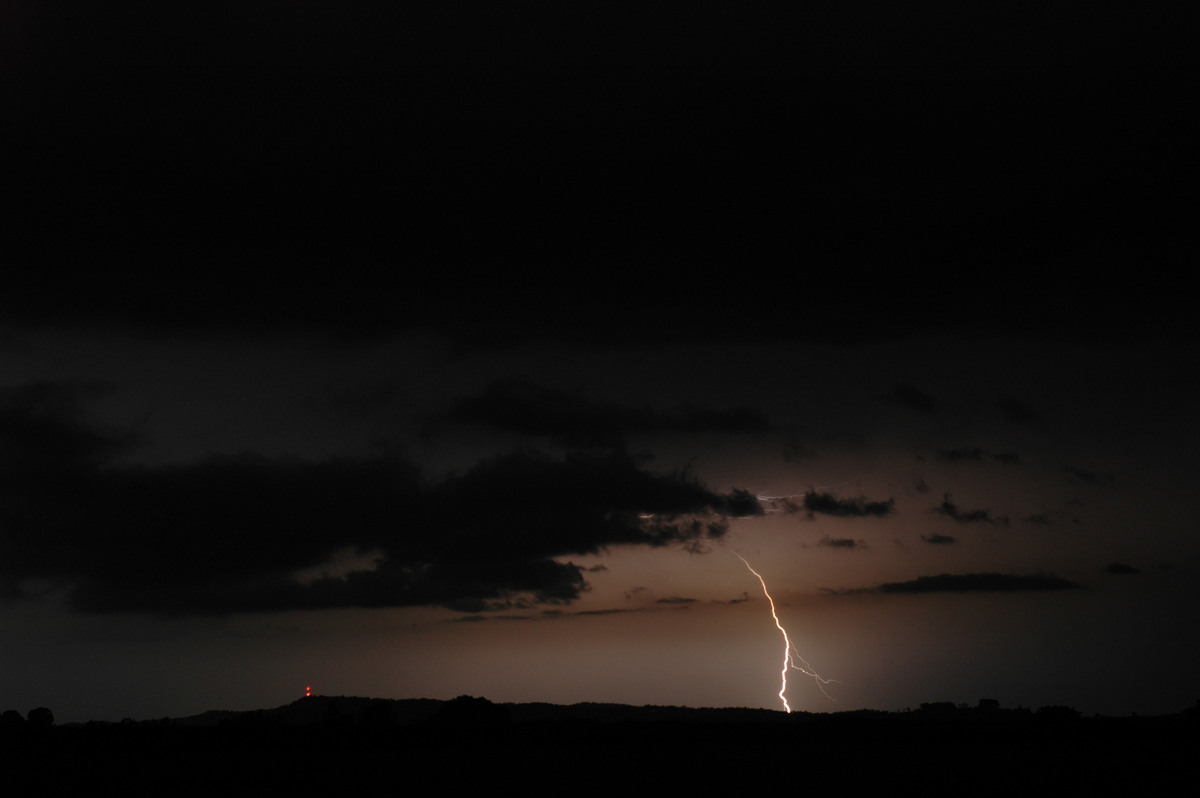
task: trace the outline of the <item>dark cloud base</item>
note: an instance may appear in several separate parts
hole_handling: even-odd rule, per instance
[[[979,523],[1008,526],[1010,520],[1005,516],[994,516],[989,508],[981,508],[969,510],[964,510],[951,500],[950,494],[944,494],[942,503],[930,511],[961,524],[974,523]]]
[[[1116,562],[1112,562],[1104,568],[1105,572],[1112,575],[1136,575],[1143,572],[1139,569],[1126,563]]]
[[[395,457],[310,459],[218,455],[190,463],[155,466],[131,465],[116,456],[130,450],[126,436],[95,430],[83,414],[84,386],[48,383],[9,389],[0,395],[0,484],[9,498],[0,510],[0,579],[5,597],[19,597],[28,579],[66,585],[76,608],[93,611],[155,611],[185,613],[421,605],[441,605],[468,612],[568,603],[588,588],[583,568],[556,558],[595,553],[614,545],[685,546],[702,551],[705,541],[725,534],[728,516],[762,513],[754,497],[744,490],[715,494],[686,472],[654,473],[626,453],[576,454],[557,459],[530,450],[495,457],[435,482],[425,479],[416,465]],[[375,568],[301,582],[296,572],[320,567],[344,550],[378,554]]]
[[[583,448],[598,448],[622,446],[629,435],[654,432],[764,432],[772,427],[760,412],[745,408],[715,410],[688,405],[682,405],[663,410],[645,406],[630,406],[589,400],[581,392],[570,392],[542,386],[522,375],[493,381],[478,394],[461,400],[441,417],[441,423],[472,423],[503,430],[548,437],[567,446]]]
[[[799,503],[789,497],[763,498],[768,504],[789,514],[805,513],[810,520],[819,515],[847,518],[876,517],[881,518],[893,515],[895,507],[895,499],[879,500],[870,500],[864,497],[841,498],[827,491],[807,491]]]
[[[831,548],[850,549],[858,549],[867,548],[864,541],[851,538],[835,538],[828,536],[824,536],[818,541],[818,545]]]
[[[1006,464],[1014,464],[1020,461],[1019,455],[1012,452],[993,452],[976,446],[948,449],[939,450],[938,457],[945,461],[953,463],[980,461],[986,460]]]
[[[934,576],[925,576],[906,582],[886,583],[879,586],[878,591],[884,593],[989,592],[1043,591],[1082,588],[1079,584],[1047,574],[1015,575],[996,573],[970,573],[966,574],[942,574]]]

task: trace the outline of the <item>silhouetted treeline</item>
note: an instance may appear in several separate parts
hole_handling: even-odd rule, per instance
[[[8,709],[0,713],[0,731],[7,733],[16,733],[29,730],[37,730],[48,729],[54,725],[54,716],[51,710],[45,707],[37,707],[32,709],[23,717],[18,710]]]
[[[587,702],[570,705],[539,703],[498,704],[482,697],[463,695],[448,701],[429,699],[382,699],[347,696],[311,696],[277,708],[248,711],[215,711],[182,718],[75,723],[55,728],[56,733],[73,734],[82,730],[91,735],[189,735],[195,732],[234,736],[250,734],[264,740],[273,734],[305,733],[315,737],[386,735],[418,743],[429,735],[448,740],[447,732],[483,731],[519,738],[526,730],[554,728],[590,735],[628,734],[637,729],[686,728],[738,729],[742,734],[757,726],[769,735],[836,734],[844,730],[899,732],[915,734],[949,729],[960,735],[975,729],[1026,734],[1048,729],[1091,735],[1110,734],[1194,734],[1200,730],[1200,703],[1175,714],[1154,716],[1086,716],[1073,707],[1063,705],[1005,708],[993,699],[981,699],[977,704],[930,702],[900,711],[859,710],[824,713],[795,712],[789,715],[778,710],[755,708],[700,708],[652,705],[638,706]],[[12,737],[33,730],[48,730],[55,725],[52,710],[41,706],[23,716],[12,709],[0,714],[0,729]]]
[[[320,788],[376,791],[400,778],[447,788],[494,789],[503,784],[529,795],[558,794],[569,781],[585,795],[611,794],[637,784],[636,795],[651,790],[753,790],[771,788],[782,771],[813,789],[890,789],[898,780],[919,783],[924,794],[1010,794],[1014,791],[1098,787],[1155,789],[1188,772],[1200,731],[1198,707],[1164,717],[1086,717],[1071,707],[1005,708],[988,699],[971,706],[938,701],[900,712],[864,711],[790,714],[764,709],[698,709],[669,706],[498,704],[469,695],[446,701],[317,696],[271,710],[213,713],[187,718],[45,726],[35,735],[30,722],[5,724],[0,743],[8,775],[53,773],[56,784],[84,787],[107,781],[142,783],[179,794],[202,794],[232,784],[268,791]]]

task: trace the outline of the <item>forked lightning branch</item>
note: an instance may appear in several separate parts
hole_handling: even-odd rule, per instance
[[[835,700],[825,689],[825,685],[835,681],[821,677],[794,649],[788,634],[778,616],[775,604],[762,575],[753,568],[746,559],[736,552],[733,552],[758,580],[769,603],[772,617],[785,642],[783,661],[780,677],[782,681],[778,695],[786,712],[790,714],[792,710],[786,697],[787,685],[787,677],[789,670],[796,670],[814,679],[823,694],[831,700]]]

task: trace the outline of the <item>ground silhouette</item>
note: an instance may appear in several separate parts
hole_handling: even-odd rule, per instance
[[[540,703],[501,704],[468,695],[445,701],[425,699],[393,700],[345,696],[311,696],[277,708],[245,712],[209,712],[186,718],[55,725],[49,710],[29,712],[40,722],[6,711],[0,737],[10,778],[26,773],[50,774],[62,785],[84,787],[110,781],[143,783],[184,795],[206,793],[232,783],[269,792],[310,788],[381,790],[424,784],[540,795],[569,790],[587,795],[660,790],[769,790],[782,781],[820,790],[917,789],[931,795],[967,791],[985,795],[1024,790],[1061,790],[1091,787],[1163,789],[1185,774],[1200,733],[1200,704],[1168,716],[1086,717],[1072,707],[1006,708],[987,698],[974,705],[933,702],[900,712],[869,711],[786,714],[778,710],[583,703],[567,706]]]

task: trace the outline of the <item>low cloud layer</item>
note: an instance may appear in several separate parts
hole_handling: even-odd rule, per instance
[[[967,510],[961,508],[951,500],[950,494],[944,494],[942,503],[935,507],[931,511],[960,523],[973,523],[996,524],[1008,526],[1010,520],[1005,516],[994,516],[990,509],[982,508]]]
[[[1110,473],[1100,472],[1068,465],[1064,465],[1061,470],[1070,475],[1082,483],[1090,485],[1109,485],[1115,482],[1115,476]]]
[[[923,576],[913,580],[902,582],[886,583],[879,586],[878,591],[884,593],[989,592],[1042,591],[1082,588],[1079,584],[1048,574],[1015,575],[996,573],[967,573],[963,574],[942,574],[931,576]]]
[[[938,403],[933,397],[916,387],[908,384],[897,384],[883,399],[891,404],[911,409],[926,415],[932,415],[938,408]]]
[[[667,409],[593,401],[578,393],[546,387],[524,377],[511,377],[494,381],[477,394],[461,400],[443,416],[443,421],[478,424],[501,430],[548,437],[567,446],[588,448],[620,446],[630,434],[657,432],[762,432],[771,428],[762,413],[746,408],[710,409],[689,405],[680,405]]]
[[[824,536],[818,541],[818,545],[826,547],[846,549],[865,548],[865,543],[861,540],[856,540],[852,538],[835,538],[828,536]]]
[[[879,500],[870,500],[865,497],[855,497],[843,498],[826,491],[807,491],[797,503],[792,496],[772,497],[765,496],[760,499],[776,510],[791,514],[804,512],[810,520],[819,515],[847,518],[870,517],[882,518],[893,514],[895,507],[895,499]]]
[[[398,457],[303,459],[252,455],[222,456],[173,465],[133,465],[119,459],[132,445],[125,434],[97,429],[81,411],[90,387],[47,383],[9,389],[0,394],[0,485],[8,498],[0,511],[0,533],[6,555],[0,563],[0,595],[16,599],[31,581],[65,587],[75,607],[92,611],[149,611],[211,613],[361,606],[441,605],[468,612],[570,602],[588,588],[583,568],[561,558],[596,552],[613,545],[701,545],[726,533],[728,516],[762,512],[748,492],[714,493],[686,472],[656,473],[625,453],[579,454],[558,459],[530,451],[498,456],[436,482],[429,482],[415,465]],[[299,579],[346,550],[376,555],[375,567],[314,579]]]
[[[1041,418],[1038,413],[1023,402],[1010,396],[1004,396],[997,401],[997,405],[1005,422],[1013,424],[1035,424],[1040,422]]]
[[[1104,571],[1109,574],[1114,575],[1133,575],[1140,574],[1141,570],[1133,566],[1119,562],[1113,562],[1105,567]]]
[[[804,495],[803,508],[811,516],[819,514],[841,517],[885,517],[893,512],[895,502],[893,498],[881,501],[868,500],[864,497],[848,498],[839,498],[830,493],[810,491]]]
[[[1019,455],[1013,452],[995,452],[976,446],[953,449],[943,449],[938,451],[938,456],[941,460],[952,463],[990,461],[1005,464],[1014,464],[1021,461]]]

